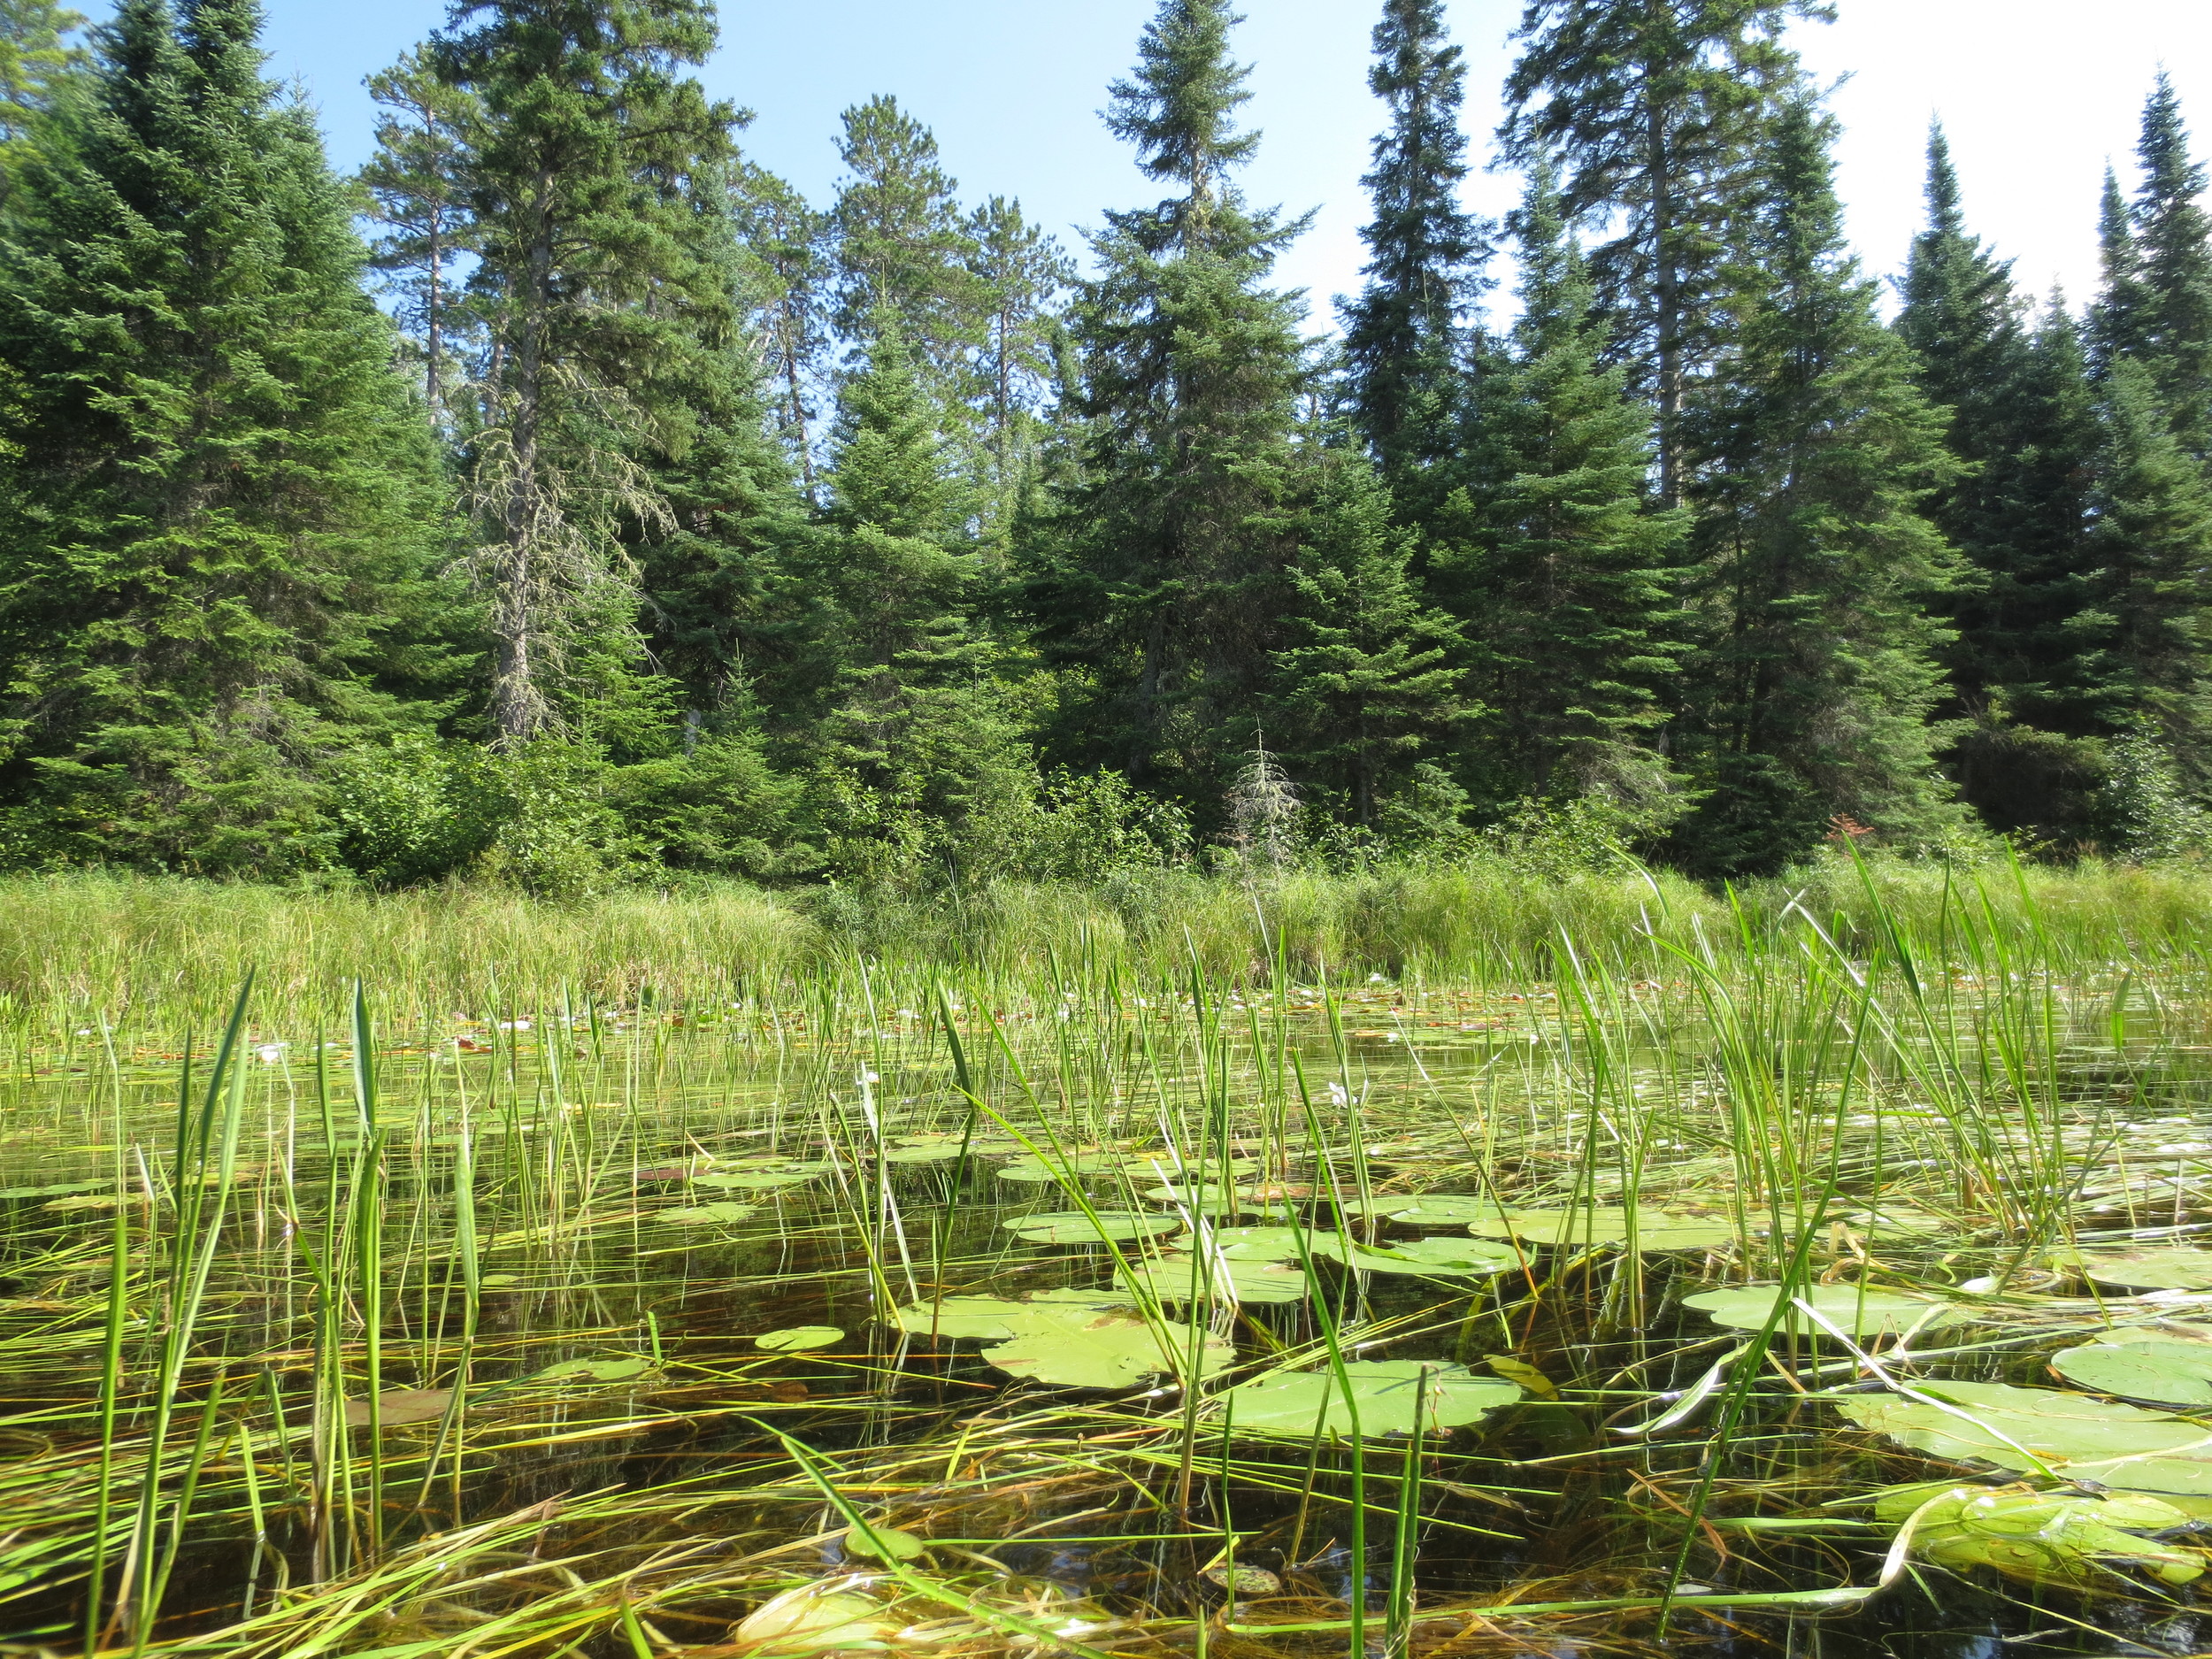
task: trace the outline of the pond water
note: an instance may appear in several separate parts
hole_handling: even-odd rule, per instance
[[[1579,1652],[1663,1647],[1918,1655],[2197,1652],[2212,1490],[2212,1118],[2199,997],[2125,976],[1912,982],[1838,963],[1769,974],[1495,989],[1383,985],[1348,994],[989,987],[965,995],[855,974],[790,999],[685,1010],[535,1008],[491,1021],[342,1016],[342,1037],[250,1004],[229,1033],[25,1024],[0,1102],[0,1627],[12,1652],[733,1655],[895,1652]]]

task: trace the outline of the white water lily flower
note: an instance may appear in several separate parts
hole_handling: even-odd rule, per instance
[[[281,1042],[269,1042],[257,1046],[255,1052],[257,1058],[265,1065],[274,1065],[281,1060],[284,1051],[290,1045]]]

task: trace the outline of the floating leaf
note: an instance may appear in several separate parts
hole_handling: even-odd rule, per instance
[[[378,1395],[375,1402],[377,1422],[385,1429],[441,1419],[449,1409],[455,1394],[449,1389],[394,1391]],[[352,1427],[367,1427],[371,1422],[371,1404],[366,1399],[348,1401],[343,1410],[347,1425]]]
[[[1149,1376],[1184,1370],[1192,1357],[1182,1327],[1158,1327],[1125,1311],[1031,1304],[1025,1326],[1009,1341],[985,1349],[980,1357],[995,1368],[1057,1386],[1111,1389],[1133,1387]],[[1234,1360],[1233,1347],[1208,1333],[1202,1336],[1196,1357],[1201,1376]]]
[[[1123,1153],[1094,1151],[1048,1156],[1032,1156],[1017,1159],[999,1168],[998,1179],[1021,1183],[1041,1184],[1118,1172],[1131,1164],[1131,1160]]]
[[[1202,1575],[1206,1580],[1236,1595],[1249,1596],[1267,1596],[1279,1594],[1282,1587],[1280,1579],[1275,1573],[1260,1567],[1239,1564],[1235,1566],[1218,1565],[1206,1569]]]
[[[1028,1304],[1005,1299],[979,1296],[949,1296],[936,1302],[896,1309],[890,1322],[910,1334],[949,1340],[1003,1340],[1014,1336],[1030,1310]]]
[[[49,1198],[111,1190],[115,1183],[109,1179],[88,1179],[38,1186],[20,1186],[0,1190],[0,1201],[10,1201]]]
[[[2051,1258],[2055,1264],[2075,1267],[2094,1282],[2131,1290],[2212,1290],[2212,1251],[2168,1246],[2121,1253],[2057,1252]]]
[[[803,1185],[815,1179],[812,1172],[787,1171],[716,1173],[698,1176],[690,1183],[695,1188],[718,1190],[772,1191]]]
[[[1207,1236],[1210,1251],[1231,1262],[1292,1263],[1302,1261],[1300,1240],[1302,1231],[1309,1254],[1318,1234],[1293,1226],[1263,1225],[1236,1227],[1214,1227]]]
[[[701,1205],[671,1209],[658,1212],[657,1219],[684,1225],[722,1225],[742,1222],[755,1214],[757,1207],[732,1202],[719,1202]]]
[[[1210,1181],[1188,1184],[1164,1184],[1146,1189],[1141,1195],[1150,1202],[1212,1213],[1228,1213],[1263,1201],[1258,1198],[1256,1188],[1248,1186],[1225,1187]]]
[[[1027,1241],[1053,1244],[1089,1244],[1158,1236],[1178,1230],[1182,1225],[1179,1217],[1151,1212],[1108,1210],[1097,1212],[1094,1217],[1079,1210],[1030,1214],[1009,1218],[1002,1225]]]
[[[1411,1433],[1415,1422],[1417,1393],[1429,1427],[1434,1431],[1473,1423],[1487,1413],[1519,1401],[1522,1390],[1512,1381],[1476,1376],[1462,1366],[1429,1362],[1351,1360],[1343,1363],[1363,1437]],[[1234,1429],[1261,1433],[1287,1433],[1303,1440],[1317,1432],[1344,1438],[1351,1433],[1354,1417],[1333,1370],[1318,1371],[1279,1373],[1239,1386],[1222,1396]]]
[[[784,1655],[818,1655],[850,1648],[881,1648],[899,1627],[881,1605],[870,1598],[847,1592],[833,1592],[819,1585],[804,1585],[778,1595],[740,1623],[731,1633],[737,1643],[751,1647],[756,1659],[780,1659]]]
[[[1955,1410],[1893,1394],[1842,1396],[1832,1401],[1838,1410],[1858,1425],[1937,1458],[1978,1460],[2008,1469],[2030,1471],[2037,1457],[2047,1463],[2095,1464],[2101,1460],[2155,1456],[2212,1440],[2204,1429],[2167,1415],[2071,1392],[1992,1383],[1948,1381],[1917,1385],[1919,1391],[1953,1405]],[[2131,1489],[2162,1489],[2132,1478],[2119,1480],[2108,1474],[2088,1477]],[[2200,1465],[2208,1481],[2203,1489],[2212,1492],[2212,1463]]]
[[[1487,1278],[1518,1270],[1524,1263],[1519,1253],[1511,1248],[1469,1239],[1423,1238],[1390,1248],[1372,1248],[1354,1245],[1348,1249],[1341,1238],[1325,1237],[1316,1240],[1314,1254],[1345,1263],[1356,1271],[1449,1279]]]
[[[753,1340],[760,1349],[773,1352],[803,1351],[827,1348],[843,1340],[846,1333],[841,1328],[826,1326],[800,1326],[777,1330],[757,1334]]]
[[[2099,1392],[2163,1405],[2185,1407],[2212,1404],[2212,1345],[2177,1340],[2141,1340],[2122,1343],[2097,1342],[2062,1350],[2053,1356],[2052,1366],[2067,1380]]]
[[[935,1142],[886,1148],[881,1154],[882,1161],[888,1164],[913,1164],[955,1160],[961,1155],[962,1149],[957,1141],[948,1143]]]
[[[1572,1245],[1626,1244],[1632,1235],[1638,1251],[1711,1248],[1732,1241],[1739,1235],[1732,1222],[1640,1209],[1633,1217],[1621,1208],[1583,1207],[1575,1209],[1515,1210],[1495,1218],[1471,1222],[1468,1231],[1478,1237],[1516,1240],[1527,1245]]]
[[[2186,1585],[2205,1574],[2206,1563],[2201,1554],[2147,1542],[2131,1532],[2168,1531],[2189,1524],[2189,1516],[2170,1505],[2134,1494],[2041,1494],[2015,1489],[1920,1485],[1878,1494],[1876,1518],[1896,1525],[1916,1514],[1913,1547],[1927,1560],[1958,1571],[1986,1566],[2024,1582],[2056,1585],[2101,1583],[2114,1566],[2138,1566],[2168,1585]]]
[[[1141,1288],[1163,1303],[1179,1304],[1201,1300],[1256,1304],[1287,1304],[1305,1299],[1310,1282],[1303,1270],[1277,1262],[1248,1260],[1213,1261],[1179,1253],[1141,1264],[1123,1277],[1133,1288]]]
[[[1494,1200],[1471,1196],[1430,1194],[1416,1195],[1396,1195],[1350,1201],[1342,1205],[1342,1213],[1349,1217],[1386,1219],[1401,1225],[1418,1227],[1446,1227],[1497,1219],[1509,1212]]]
[[[857,1527],[849,1529],[843,1539],[843,1546],[847,1553],[880,1561],[909,1561],[921,1556],[927,1548],[927,1541],[912,1532],[885,1525],[872,1525],[864,1530]]]
[[[544,1381],[599,1383],[626,1380],[645,1375],[652,1370],[652,1362],[643,1357],[626,1356],[564,1362],[535,1373],[536,1379]]]
[[[1962,1310],[1932,1299],[1848,1285],[1813,1286],[1802,1293],[1802,1299],[1842,1332],[1857,1338],[1901,1333],[1916,1327],[1925,1330],[1957,1322],[1967,1317]],[[1772,1314],[1779,1287],[1772,1286],[1748,1286],[1713,1291],[1685,1298],[1685,1305],[1704,1311],[1716,1324],[1737,1329],[1761,1330]],[[1793,1307],[1785,1310],[1782,1327],[1825,1335],[1801,1310]]]
[[[1555,1400],[1560,1396],[1557,1387],[1541,1369],[1513,1356],[1500,1355],[1486,1356],[1484,1363],[1496,1375],[1516,1384],[1531,1395],[1542,1400]]]

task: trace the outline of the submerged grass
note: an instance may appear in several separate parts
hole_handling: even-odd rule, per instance
[[[1965,1655],[2001,1640],[2073,1652],[2195,1651],[2212,1469],[2185,1345],[2212,1346],[2212,1010],[2201,952],[2208,886],[2186,875],[1890,870],[1844,862],[1783,887],[1717,897],[1635,874],[1549,890],[1451,871],[1251,887],[1166,879],[1133,895],[1001,892],[957,909],[811,917],[750,893],[624,899],[565,911],[459,894],[373,901],[80,879],[19,886],[4,939],[12,1061],[0,1084],[0,1653],[117,1655],[757,1655],[847,1652],[1268,1655],[1673,1651],[1683,1647]],[[2149,1336],[2178,1381],[2147,1408],[2066,1384],[2053,1356]]]

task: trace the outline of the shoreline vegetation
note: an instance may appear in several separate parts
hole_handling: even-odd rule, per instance
[[[563,902],[493,887],[457,885],[397,892],[291,888],[108,872],[72,872],[0,880],[0,995],[19,1012],[33,1008],[219,1013],[251,972],[262,997],[342,1007],[355,979],[404,964],[404,997],[426,1017],[505,1013],[554,1000],[682,1006],[737,995],[779,1001],[817,976],[857,966],[1002,982],[1048,995],[1054,982],[1113,975],[1131,984],[1270,985],[1282,964],[1301,983],[1356,984],[1370,977],[1486,984],[1550,980],[1561,943],[1617,972],[1648,956],[1655,941],[1733,959],[1771,941],[1801,911],[1850,954],[1863,955],[1899,919],[1942,956],[1984,926],[2038,939],[2061,973],[2105,970],[2134,958],[2200,964],[2212,935],[2212,871],[2193,864],[2047,866],[1999,861],[1962,866],[1835,853],[1784,875],[1731,887],[1620,862],[1613,872],[1537,872],[1498,857],[1394,864],[1358,871],[1135,872],[1102,884],[1007,882],[934,895],[823,887],[780,891],[723,881],[619,889]]]

